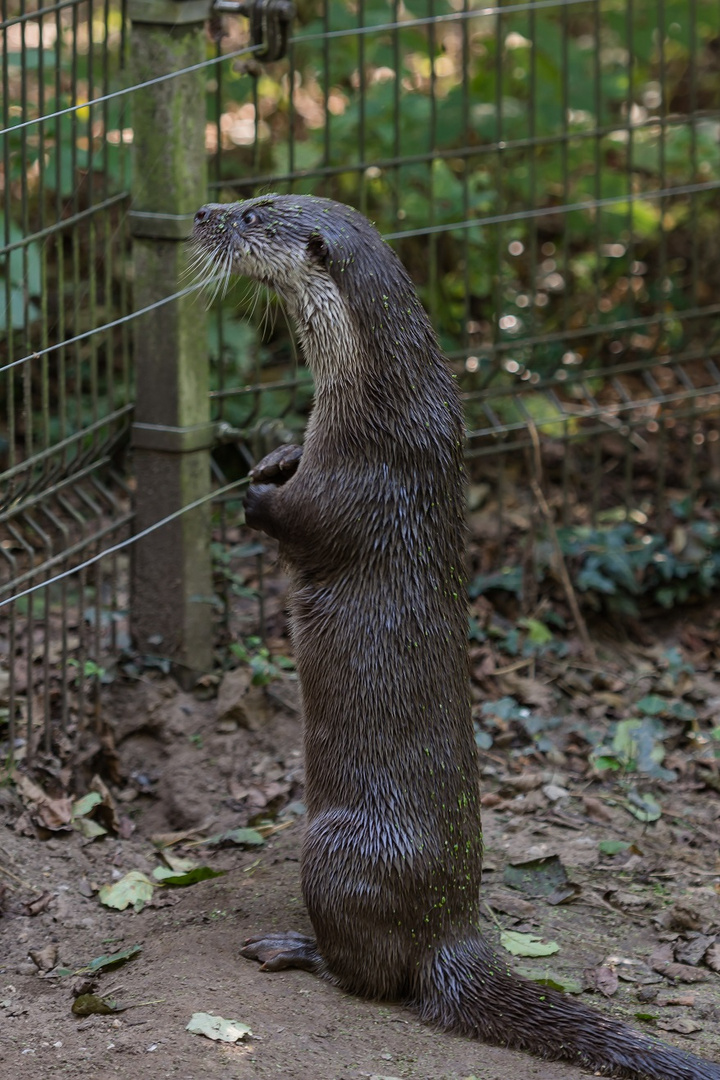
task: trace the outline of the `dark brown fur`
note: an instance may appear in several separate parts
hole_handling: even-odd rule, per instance
[[[243,952],[270,967],[303,966],[362,996],[406,1001],[425,1019],[445,1028],[553,1058],[570,1060],[606,1074],[655,1080],[720,1080],[720,1068],[646,1037],[566,997],[514,976],[481,936],[478,928],[482,846],[476,753],[468,699],[463,448],[463,424],[458,392],[410,279],[398,259],[361,214],[323,198],[270,195],[239,204],[205,206],[197,214],[193,237],[206,267],[245,274],[273,286],[288,305],[316,380],[316,401],[303,449],[280,450],[255,468],[246,501],[247,522],[277,538],[292,575],[292,630],[305,711],[307,831],[302,856],[303,892],[317,940],[287,933],[253,939]]]

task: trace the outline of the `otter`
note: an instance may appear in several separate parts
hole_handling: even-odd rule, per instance
[[[566,996],[514,975],[478,930],[482,851],[478,764],[470,709],[467,646],[464,426],[458,389],[408,274],[398,258],[365,217],[352,208],[320,197],[269,194],[236,204],[207,204],[196,213],[192,236],[202,274],[242,274],[272,287],[286,304],[315,380],[315,401],[302,447],[280,447],[253,468],[245,502],[246,523],[277,539],[291,578],[291,629],[303,700],[307,822],[301,860],[302,889],[315,937],[273,932],[248,939],[241,953],[269,970],[301,966],[364,998],[401,1001],[441,1029],[567,1061],[602,1074],[646,1080],[720,1080],[720,1067],[657,1041]]]

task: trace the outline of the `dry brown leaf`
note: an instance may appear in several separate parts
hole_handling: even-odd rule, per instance
[[[92,817],[98,820],[107,829],[118,835],[120,831],[120,824],[114,800],[107,786],[99,776],[95,775],[92,779],[89,790],[97,792],[102,798],[102,803],[93,808]]]
[[[607,997],[612,996],[617,991],[618,985],[618,976],[616,970],[612,967],[604,965],[585,969],[583,974],[588,986],[599,991]]]
[[[487,897],[487,901],[494,910],[510,915],[516,918],[526,919],[534,916],[535,912],[535,906],[530,902],[510,894],[502,893],[492,893]]]
[[[25,911],[28,916],[35,916],[46,910],[49,904],[54,897],[53,892],[47,891],[40,896],[25,904]]]
[[[582,801],[585,812],[591,818],[605,823],[613,820],[612,815],[603,802],[599,799],[589,796],[583,796]]]
[[[687,904],[680,902],[676,902],[665,914],[664,925],[674,929],[692,930],[696,931],[701,929],[705,921],[703,915],[696,909]]]
[[[705,964],[713,971],[720,974],[720,942],[716,942],[707,949],[704,959]]]
[[[71,800],[66,796],[54,799],[47,795],[42,788],[23,774],[18,774],[15,779],[16,787],[22,799],[35,821],[40,825],[52,831],[67,830],[71,828],[72,810]]]
[[[488,808],[492,808],[503,807],[507,805],[506,800],[502,798],[499,794],[493,792],[489,792],[481,796],[481,806]]]
[[[676,1017],[666,1020],[659,1019],[656,1022],[657,1027],[663,1030],[678,1032],[684,1034],[689,1034],[703,1030],[702,1025],[687,1017]]]
[[[50,943],[40,950],[29,950],[28,954],[39,970],[45,972],[52,970],[56,966],[59,951],[56,943]]]
[[[710,946],[714,944],[716,940],[715,935],[706,935],[699,934],[692,936],[688,941],[679,941],[675,947],[675,956],[676,960],[682,963],[696,966],[700,963]]]
[[[543,710],[551,711],[554,705],[554,691],[550,685],[537,679],[509,672],[498,680],[502,691],[526,705],[531,705]]]

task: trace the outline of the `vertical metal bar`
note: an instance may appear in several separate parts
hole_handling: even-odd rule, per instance
[[[428,223],[431,230],[428,237],[429,255],[428,297],[431,320],[436,327],[438,323],[438,256],[437,235],[433,230],[436,220],[434,170],[434,156],[437,146],[437,116],[435,63],[436,43],[435,22],[430,22],[427,29],[427,46],[429,62],[429,117],[428,150],[430,157],[428,168]],[[434,0],[427,0],[428,17],[434,20]]]
[[[330,21],[329,0],[325,0],[323,6],[322,17],[324,32],[322,43],[324,123],[323,136],[323,153],[322,160],[323,166],[329,167],[331,158],[330,154],[331,148],[331,115],[329,107],[331,84],[330,44],[328,36],[330,29]]]
[[[505,198],[503,176],[503,159],[504,155],[503,134],[502,58],[503,54],[503,15],[498,7],[495,19],[496,32],[495,37],[495,88],[494,99],[496,118],[495,140],[496,148],[495,159],[497,206],[497,213],[502,214],[505,210]],[[504,255],[504,231],[502,221],[495,224],[495,243],[494,247],[495,269],[493,276],[492,332],[494,359],[497,366],[501,364],[503,354],[497,351],[497,347],[501,340],[500,322],[503,304],[502,271]]]
[[[539,151],[535,144],[537,133],[537,27],[536,9],[532,6],[529,12],[530,51],[528,136],[530,141],[529,156],[529,210],[537,206],[537,160]],[[528,297],[529,332],[533,336],[537,335],[538,314],[536,304],[537,290],[536,286],[538,267],[538,225],[533,221],[529,226],[529,274]],[[531,366],[535,366],[535,357],[538,351],[537,346],[532,346]],[[544,355],[540,349],[540,356]]]
[[[464,16],[459,25],[461,40],[460,56],[462,69],[461,74],[461,104],[463,138],[466,146],[471,146],[470,111],[470,53],[469,22],[470,0],[463,0],[462,12]],[[468,357],[471,342],[470,331],[472,317],[471,300],[471,284],[470,269],[471,255],[470,234],[468,229],[463,229],[461,244],[463,271],[463,315],[462,342],[464,357]],[[468,222],[470,215],[469,178],[471,166],[470,158],[464,158],[462,164],[462,220]]]
[[[358,176],[359,189],[358,193],[359,207],[363,213],[367,213],[367,189],[365,173],[366,157],[366,82],[365,59],[365,35],[360,33],[357,40],[358,56],[358,161],[361,166]],[[365,25],[365,7],[364,0],[357,0],[357,25],[361,30]]]
[[[627,129],[626,187],[628,198],[628,221],[627,226],[628,242],[626,254],[628,266],[635,260],[635,236],[633,192],[634,180],[634,127],[633,118],[635,70],[634,35],[635,0],[626,0],[627,66],[628,70],[627,109],[626,125]],[[634,298],[631,288],[627,294],[628,308],[628,318],[634,317]]]
[[[291,39],[288,48],[288,171],[292,174],[295,170],[295,129],[296,125],[295,106],[295,73],[294,48]],[[293,179],[288,186],[292,190],[295,183]]]
[[[689,122],[691,144],[690,149],[690,174],[688,178],[692,184],[699,180],[697,128],[698,94],[697,55],[698,48],[697,35],[697,0],[689,0],[689,83],[690,113]],[[691,245],[690,268],[690,305],[695,308],[698,304],[698,272],[699,266],[698,237],[698,196],[690,196],[690,241]]]

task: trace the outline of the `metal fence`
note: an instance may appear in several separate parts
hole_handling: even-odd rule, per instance
[[[249,596],[265,597],[257,550],[237,529],[238,494],[250,460],[279,440],[299,437],[307,416],[312,389],[276,308],[258,317],[240,285],[208,312],[178,281],[190,213],[206,195],[219,202],[271,189],[323,194],[353,203],[367,213],[396,247],[415,279],[465,394],[473,476],[487,486],[496,525],[495,560],[515,509],[544,471],[558,522],[595,521],[606,510],[638,508],[660,522],[673,494],[695,496],[720,473],[720,244],[720,12],[714,0],[541,0],[482,7],[467,0],[363,0],[301,3],[291,24],[283,3],[232,4],[195,0],[59,0],[53,3],[2,0],[0,30],[3,88],[0,316],[5,341],[0,359],[0,604],[0,722],[17,754],[59,746],[53,732],[78,732],[101,753],[103,731],[97,703],[103,670],[129,643],[129,618],[143,655],[197,669],[211,663],[209,621],[219,595],[225,634],[247,630]],[[214,590],[209,578],[210,471],[216,488]],[[287,55],[270,63],[267,48],[282,49],[287,34]]]

